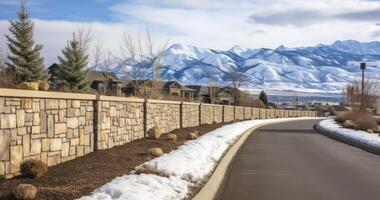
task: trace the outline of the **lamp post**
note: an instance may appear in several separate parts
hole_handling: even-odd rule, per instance
[[[366,62],[365,64],[364,62],[360,64],[360,68],[362,71],[362,81],[361,96],[361,109],[364,110],[364,86],[365,88],[364,83],[365,85],[364,80],[364,72],[366,68]]]

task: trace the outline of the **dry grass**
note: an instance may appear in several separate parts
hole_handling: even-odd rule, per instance
[[[348,111],[341,114],[335,118],[335,119],[338,123],[343,124],[347,121],[351,121],[356,125],[347,127],[345,128],[353,128],[365,131],[369,130],[367,129],[377,130],[378,126],[378,123],[376,119],[373,114],[367,111],[362,111],[355,110],[351,111]]]
[[[26,161],[21,164],[21,174],[25,177],[31,178],[33,179],[38,178],[42,176],[46,173],[48,169],[46,165],[46,164],[39,160],[32,159]]]

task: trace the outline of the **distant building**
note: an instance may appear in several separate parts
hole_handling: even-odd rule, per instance
[[[188,86],[188,87],[196,91],[195,96],[195,100],[196,102],[205,103],[218,104],[229,105],[233,105],[235,101],[234,98],[233,92],[233,88],[227,87],[222,87],[224,88],[218,87],[213,87],[194,85]]]
[[[123,91],[126,96],[139,96],[139,93],[143,93],[146,92],[148,96],[154,93],[163,98],[167,98],[171,99],[189,101],[194,101],[194,97],[196,92],[195,90],[188,87],[182,85],[176,81],[161,81],[141,80],[135,81],[125,81],[123,87]]]
[[[380,96],[378,96],[375,104],[375,108],[377,115],[380,115]]]
[[[91,82],[90,86],[94,93],[105,95],[114,96],[123,96],[122,91],[122,84],[123,82],[117,78],[115,74],[109,72],[93,71],[88,71],[87,76],[87,80]]]

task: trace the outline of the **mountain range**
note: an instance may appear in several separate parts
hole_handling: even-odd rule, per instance
[[[180,44],[174,44],[165,51],[163,62],[163,66],[160,70],[161,78],[165,80],[174,80],[186,85],[207,85],[212,82],[219,85],[228,84],[228,74],[232,71],[243,73],[248,77],[248,82],[242,88],[253,92],[261,90],[278,91],[284,92],[289,91],[319,93],[341,93],[345,84],[356,79],[361,77],[360,62],[366,62],[367,66],[366,73],[367,77],[380,80],[380,42],[360,42],[353,40],[337,41],[330,45],[325,45],[321,44],[314,47],[289,48],[282,46],[275,49],[263,48],[246,48],[237,46],[225,51]],[[125,69],[129,67],[127,62],[122,62],[110,70],[121,77],[125,74]]]

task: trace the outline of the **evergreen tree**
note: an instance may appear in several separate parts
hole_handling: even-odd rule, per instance
[[[263,91],[262,90],[259,96],[259,99],[266,105],[264,106],[268,106],[268,99],[266,93]]]
[[[62,51],[63,56],[58,56],[59,63],[57,68],[52,76],[57,78],[58,84],[59,85],[72,91],[80,91],[78,92],[84,91],[88,89],[89,83],[86,78],[87,76],[87,71],[85,70],[88,64],[88,56],[85,52],[85,48],[81,44],[80,42],[73,33],[73,40],[69,41],[66,47]]]
[[[16,76],[16,82],[19,83],[26,81],[35,81],[39,80],[46,81],[49,77],[48,73],[44,68],[43,59],[40,55],[40,52],[43,46],[36,44],[33,39],[33,29],[34,25],[31,21],[29,17],[26,9],[26,5],[24,1],[22,1],[21,8],[18,14],[18,20],[11,20],[9,30],[12,36],[6,35],[8,42],[8,47],[10,51],[10,55],[8,56],[8,60],[9,60],[6,64],[9,69],[15,72]]]

